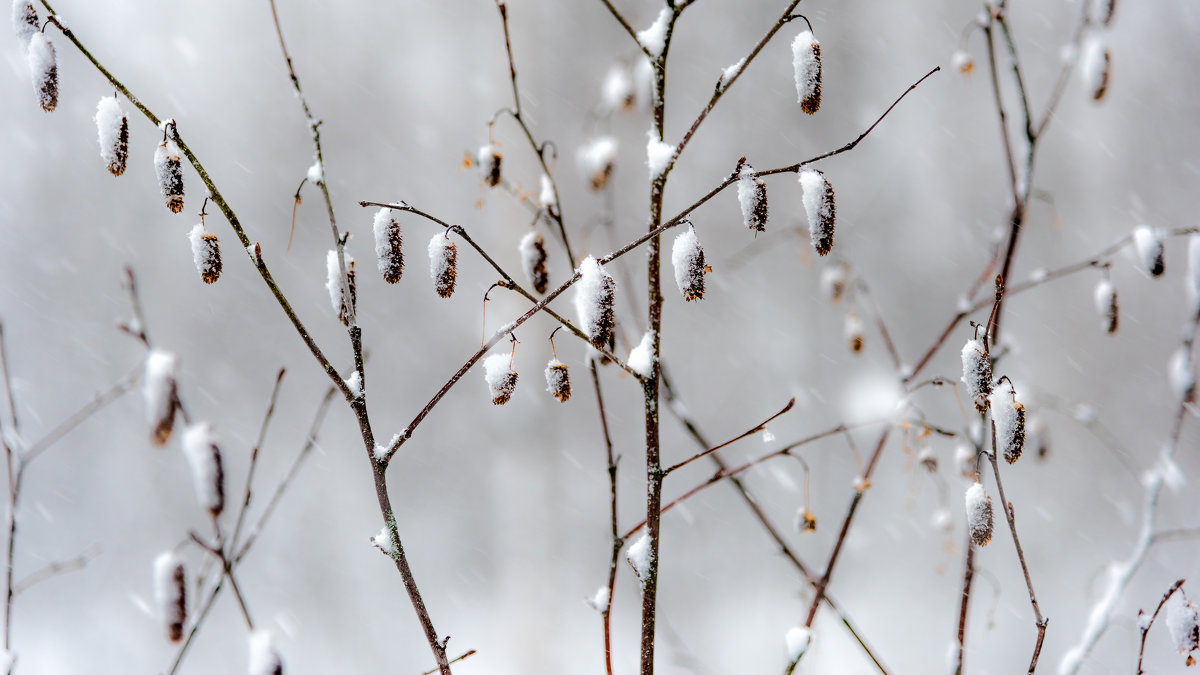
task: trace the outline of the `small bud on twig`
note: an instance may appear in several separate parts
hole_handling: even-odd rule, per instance
[[[806,507],[801,507],[797,512],[794,519],[794,527],[798,532],[803,533],[812,532],[816,530],[817,522],[815,515]]]
[[[849,267],[845,262],[824,267],[821,273],[820,286],[823,294],[831,303],[836,303],[841,300],[848,286],[848,277]]]
[[[792,44],[794,75],[798,98],[802,110],[808,114],[813,114],[819,109],[821,98],[821,89],[822,85],[820,45],[813,35],[811,31],[805,31],[796,36]]]
[[[960,50],[954,52],[951,59],[953,68],[964,75],[969,75],[973,73],[975,65],[972,56],[966,51]]]
[[[154,562],[154,594],[156,607],[160,618],[164,623],[167,638],[172,644],[182,640],[187,619],[186,584],[186,569],[182,560],[171,550],[158,555]]]
[[[168,209],[174,213],[178,213],[182,210],[184,203],[184,192],[182,164],[178,149],[172,141],[165,140],[157,146],[154,158],[154,163],[160,190]]]
[[[672,260],[675,278],[678,287],[685,301],[692,301],[702,299],[705,289],[705,280],[704,275],[707,270],[704,253],[693,227],[690,223],[688,228],[674,239],[672,251]]]
[[[981,483],[975,482],[967,490],[965,500],[968,527],[971,538],[976,546],[985,546],[990,542],[993,531],[993,512],[990,498],[986,493]]]
[[[614,335],[614,305],[616,284],[613,278],[594,257],[589,256],[582,261],[579,270],[582,279],[577,283],[574,301],[581,328],[588,336],[593,346],[601,350],[609,345]]]
[[[375,214],[373,226],[375,242],[375,250],[378,262],[378,269],[384,280],[390,284],[398,283],[403,273],[402,232],[399,224],[393,215],[391,209],[382,208]]]
[[[806,168],[800,172],[799,180],[802,189],[804,205],[809,224],[812,243],[817,253],[823,256],[829,254],[833,244],[836,211],[833,188],[822,172],[816,169]]]
[[[143,396],[146,404],[147,416],[152,425],[151,442],[160,447],[165,444],[172,434],[174,422],[178,388],[177,375],[179,361],[176,355],[153,349],[147,356],[142,386]]]
[[[544,238],[537,232],[531,231],[522,238],[519,244],[519,250],[521,257],[523,271],[537,293],[544,294],[548,288],[549,280],[547,263],[548,255],[545,246]]]
[[[457,257],[456,244],[449,240],[448,231],[436,234],[432,237],[428,245],[428,252],[430,260],[430,272],[437,294],[443,298],[449,298],[454,293],[456,282],[456,261]]]
[[[217,281],[222,270],[222,264],[217,236],[206,232],[203,222],[194,226],[188,235],[191,245],[194,263],[204,283],[211,284]]]
[[[56,107],[58,99],[58,74],[57,70],[55,48],[43,32],[38,31],[33,33],[29,40],[27,52],[27,59],[32,79],[32,83],[39,96],[39,102],[43,110],[47,112],[53,111]]]
[[[223,462],[217,439],[209,423],[202,422],[189,426],[183,433],[182,442],[184,453],[191,470],[195,492],[199,503],[215,518],[223,512],[225,497]]]
[[[743,218],[744,225],[749,229],[759,233],[765,231],[768,214],[767,194],[765,181],[754,175],[752,167],[742,157],[739,161],[736,173],[738,177],[737,190],[737,195]]]
[[[99,99],[95,116],[97,127],[101,158],[106,164],[107,170],[114,176],[122,176],[126,167],[128,154],[129,128],[128,119],[114,95]]]

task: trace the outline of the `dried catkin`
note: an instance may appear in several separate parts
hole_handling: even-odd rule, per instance
[[[500,183],[501,177],[501,163],[502,157],[495,146],[489,144],[481,147],[478,152],[477,159],[484,184],[490,187],[495,187]]]
[[[852,352],[857,354],[861,352],[864,346],[865,332],[863,322],[856,311],[850,310],[845,315],[843,334]]]
[[[402,232],[399,224],[393,215],[391,209],[382,208],[375,214],[373,226],[375,242],[375,250],[378,262],[378,270],[386,282],[390,284],[398,283],[403,273]]]
[[[821,99],[822,75],[820,45],[813,35],[811,31],[805,31],[796,36],[792,43],[795,84],[801,109],[808,114],[814,114],[819,108]]]
[[[547,264],[548,258],[544,239],[539,233],[531,231],[522,238],[519,244],[519,252],[521,256],[523,271],[536,292],[542,295],[548,289],[549,279],[549,273]]]
[[[330,295],[331,305],[341,322],[348,327],[355,319],[356,296],[355,263],[352,257],[343,251],[346,269],[346,284],[343,285],[337,250],[330,250],[327,254],[327,276],[326,287]],[[346,293],[347,287],[349,292],[348,298]]]
[[[829,253],[833,245],[836,211],[833,187],[820,170],[808,168],[800,172],[799,180],[802,190],[803,201],[810,228],[811,242],[818,254],[823,256]]]
[[[704,252],[693,227],[689,224],[688,228],[674,239],[672,251],[672,260],[675,278],[678,287],[685,301],[692,301],[702,299],[705,291],[705,280],[704,276],[706,271]]]
[[[203,222],[193,227],[189,234],[194,263],[204,282],[210,284],[217,281],[222,270],[222,263],[217,236],[206,232]]]
[[[816,530],[817,522],[815,514],[806,507],[802,507],[797,512],[794,519],[794,527],[798,532],[803,533],[812,532]]]
[[[965,496],[965,502],[968,528],[970,536],[976,546],[985,546],[990,542],[993,531],[993,512],[990,498],[986,493],[983,487],[979,482],[975,482],[968,489]]]
[[[428,252],[430,260],[430,272],[437,294],[443,298],[450,298],[455,289],[456,279],[456,244],[450,241],[447,233],[443,232],[433,236],[428,245]]]
[[[612,136],[602,136],[591,140],[577,151],[577,160],[580,171],[588,178],[590,187],[596,192],[605,188],[613,171],[618,149],[618,141]]]
[[[151,425],[151,440],[154,445],[163,446],[169,439],[173,430],[178,390],[177,374],[179,365],[178,356],[159,350],[150,350],[145,363],[142,390],[147,412],[147,417]]]
[[[1094,291],[1094,301],[1096,309],[1103,319],[1102,324],[1107,333],[1113,334],[1118,330],[1119,314],[1118,296],[1115,289],[1109,280],[1101,280],[1097,285]]]
[[[616,284],[613,278],[594,257],[588,256],[581,264],[579,270],[581,277],[576,286],[574,301],[581,328],[588,336],[593,346],[598,349],[604,349],[610,345],[614,336],[614,305]]]
[[[114,176],[121,176],[126,168],[128,155],[129,127],[128,119],[114,95],[99,99],[95,116],[101,158],[106,164],[107,170]]]
[[[1153,277],[1161,276],[1165,272],[1164,255],[1164,245],[1158,232],[1147,225],[1140,225],[1133,231],[1133,238],[1137,255],[1142,263],[1143,268]]]
[[[978,338],[973,338],[964,345],[961,354],[963,371],[962,380],[966,387],[968,398],[979,412],[987,411],[988,396],[991,391],[991,377],[992,373],[990,358],[982,340]]]
[[[182,162],[178,149],[172,141],[165,140],[157,146],[154,159],[156,173],[161,193],[169,210],[174,213],[178,213],[182,210],[184,203],[184,192]]]
[[[182,560],[173,552],[167,551],[156,557],[154,563],[154,598],[159,618],[163,621],[167,639],[173,644],[182,640],[187,619],[187,589],[186,569]]]
[[[58,99],[58,74],[57,70],[55,48],[43,32],[33,32],[28,45],[27,58],[33,85],[38,94],[40,104],[43,110],[47,112],[53,111],[56,107]]]
[[[194,489],[199,503],[214,518],[218,517],[223,511],[225,499],[224,476],[222,456],[217,439],[210,424],[202,422],[189,426],[183,433],[182,442],[184,453],[192,473]]]
[[[761,232],[765,231],[768,213],[767,191],[765,181],[754,175],[753,169],[743,157],[739,161],[736,173],[738,178],[737,185],[737,195],[745,227],[756,232]]]
[[[1111,54],[1108,48],[1100,38],[1093,36],[1087,40],[1083,48],[1082,66],[1082,79],[1088,93],[1094,101],[1100,101],[1105,96],[1110,82],[1111,72]]]
[[[545,375],[548,387],[546,390],[551,392],[555,398],[561,402],[565,402],[570,398],[571,392],[570,384],[567,366],[553,357],[548,363],[545,371]]]
[[[15,0],[12,4],[12,20],[16,36],[27,46],[33,35],[39,31],[39,19],[35,8],[30,0]]]
[[[518,375],[511,367],[512,355],[500,353],[488,356],[484,361],[485,378],[492,398],[493,405],[503,405],[510,400],[518,380]]]
[[[1024,406],[1016,400],[1014,387],[1007,378],[1002,378],[1002,382],[996,386],[989,398],[996,435],[996,449],[1002,452],[1005,460],[1010,464],[1016,463],[1022,453],[1026,436],[1026,412]]]

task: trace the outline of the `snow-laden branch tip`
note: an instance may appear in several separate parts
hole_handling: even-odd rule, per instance
[[[281,658],[273,645],[272,634],[268,631],[260,629],[252,632],[249,637],[249,675],[283,675],[283,666]]]
[[[640,44],[652,55],[656,57],[661,55],[666,43],[667,32],[672,12],[669,7],[663,7],[656,19],[649,27],[637,33],[637,38]]]

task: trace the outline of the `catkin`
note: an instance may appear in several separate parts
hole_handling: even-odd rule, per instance
[[[819,109],[822,89],[822,74],[820,46],[811,31],[805,31],[796,36],[792,44],[795,84],[802,111],[808,114],[813,114]]]
[[[551,392],[555,398],[561,402],[565,402],[570,398],[571,390],[567,366],[555,358],[549,361],[545,371],[545,375],[548,387],[546,390]]]
[[[184,201],[184,191],[182,161],[177,147],[170,140],[164,140],[156,149],[154,161],[158,181],[161,193],[169,210],[174,213],[179,213],[183,209]]]
[[[106,164],[107,170],[114,176],[121,176],[126,168],[128,155],[129,129],[128,119],[116,98],[111,96],[99,99],[95,116],[101,158]]]
[[[437,233],[430,241],[428,247],[430,262],[430,272],[438,295],[443,298],[449,298],[454,293],[456,282],[456,245],[449,240],[447,233]]]
[[[544,239],[538,232],[529,232],[521,240],[519,246],[523,270],[534,289],[539,294],[544,294],[548,288],[549,282],[549,273],[547,264],[548,258]]]
[[[211,284],[217,281],[222,270],[222,263],[217,236],[206,232],[203,223],[199,223],[190,231],[189,236],[195,265],[205,283]]]
[[[164,622],[167,639],[174,644],[182,640],[187,619],[187,596],[186,569],[183,562],[174,552],[169,551],[161,554],[154,560],[154,585],[155,599],[160,619]]]
[[[689,228],[675,238],[673,245],[672,258],[675,278],[679,289],[685,301],[695,301],[703,298],[705,287],[705,273],[706,269],[704,252],[696,235],[694,227],[689,224]]]
[[[970,536],[975,545],[982,547],[987,545],[992,539],[994,521],[991,501],[980,482],[975,482],[967,490],[965,500],[968,527]]]
[[[378,261],[378,269],[385,281],[390,284],[398,283],[403,273],[402,232],[399,224],[392,214],[391,209],[380,209],[375,215],[373,228],[375,240],[375,250]]]
[[[738,178],[737,187],[737,195],[742,214],[745,227],[756,232],[761,232],[765,231],[768,213],[767,191],[765,181],[755,175],[752,168],[743,156],[739,161],[735,174]]]
[[[991,392],[991,377],[992,373],[990,357],[981,339],[973,338],[966,343],[961,352],[963,370],[962,381],[966,387],[968,396],[978,412],[983,412],[987,410],[988,402],[988,396]]]
[[[484,184],[491,188],[496,186],[500,183],[501,177],[501,162],[502,158],[495,146],[489,144],[481,147],[477,158]]]
[[[33,85],[38,94],[40,105],[44,111],[51,112],[56,108],[58,99],[58,74],[56,60],[55,48],[43,32],[37,31],[32,34],[28,46],[27,57]]]
[[[836,209],[833,188],[822,172],[816,169],[807,168],[801,171],[799,179],[802,189],[803,202],[809,223],[811,240],[812,244],[819,255],[827,255],[832,249],[834,236]]]
[[[581,264],[579,270],[581,277],[576,286],[574,301],[582,330],[587,334],[593,346],[598,349],[610,348],[613,343],[615,322],[614,306],[616,285],[614,279],[595,258],[588,256]]]

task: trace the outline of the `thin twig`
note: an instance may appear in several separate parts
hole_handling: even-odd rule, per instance
[[[1163,595],[1150,618],[1144,625],[1139,621],[1140,642],[1138,654],[1137,668],[1136,673],[1139,675],[1144,675],[1143,663],[1146,640],[1150,629],[1154,623],[1162,609],[1171,596],[1180,589],[1185,582],[1185,579],[1179,579]],[[1139,619],[1144,614],[1139,609]]]
[[[13,596],[18,595],[39,583],[61,575],[82,569],[100,554],[100,546],[92,546],[79,555],[66,560],[53,562],[25,577],[14,585]]]
[[[231,544],[231,550],[236,550],[241,531],[251,502],[253,479],[258,462],[259,452],[265,439],[266,434],[273,416],[278,396],[286,369],[281,367],[273,386],[266,411],[260,425],[260,429],[251,453],[242,502],[230,540]]]
[[[603,437],[606,449],[606,465],[609,482],[609,516],[611,531],[611,546],[607,585],[608,600],[601,613],[602,617],[605,657],[605,671],[607,675],[613,675],[611,628],[611,610],[621,549],[625,540],[619,534],[617,488],[617,459],[614,455],[612,440],[610,436],[596,361],[592,360],[589,365],[589,371],[594,387]]]
[[[667,475],[687,465],[696,460],[709,455],[736,442],[761,431],[771,422],[790,411],[796,405],[794,396],[782,409],[752,428],[725,442],[709,448],[665,469],[662,474]]]

